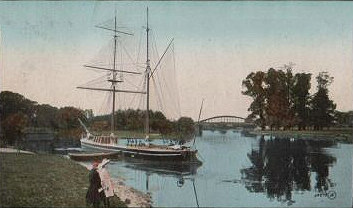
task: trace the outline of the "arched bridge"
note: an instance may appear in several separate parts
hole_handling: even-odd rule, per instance
[[[256,127],[254,123],[245,118],[237,116],[227,115],[219,115],[221,116],[216,116],[200,120],[199,124],[202,129],[211,129],[220,128],[224,129],[237,128],[242,128],[246,129],[250,128],[254,128]]]
[[[199,122],[201,123],[235,123],[244,122],[245,118],[240,117],[236,116],[223,115],[221,116],[216,116],[204,119]]]

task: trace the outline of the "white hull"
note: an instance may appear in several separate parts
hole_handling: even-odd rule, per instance
[[[84,138],[81,141],[81,147],[85,150],[91,152],[115,152],[119,153],[124,157],[133,158],[137,158],[151,160],[155,160],[162,161],[166,160],[171,161],[175,160],[178,161],[198,161],[196,157],[197,150],[191,150],[190,148],[184,149],[177,149],[177,150],[158,147],[137,147],[125,146],[114,144],[104,144],[100,143]]]

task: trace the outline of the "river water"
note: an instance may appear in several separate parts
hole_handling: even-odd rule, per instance
[[[292,207],[352,207],[352,145],[332,141],[292,139],[245,135],[237,131],[229,130],[225,132],[213,131],[203,131],[202,136],[196,138],[196,146],[199,152],[198,156],[203,163],[199,166],[177,167],[165,165],[161,166],[153,164],[124,162],[125,161],[113,161],[107,166],[112,177],[120,177],[124,179],[126,184],[152,196],[153,206],[164,207],[279,207],[287,206]]]

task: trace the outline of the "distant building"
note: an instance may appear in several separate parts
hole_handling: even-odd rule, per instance
[[[21,142],[21,147],[22,149],[34,152],[43,153],[49,153],[53,152],[54,145],[54,133],[51,131],[47,129],[42,129],[30,128],[32,129],[27,129],[24,131],[23,138]]]

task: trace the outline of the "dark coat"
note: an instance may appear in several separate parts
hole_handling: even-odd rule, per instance
[[[86,199],[88,203],[92,203],[99,202],[102,198],[103,197],[102,195],[103,191],[99,193],[98,188],[99,190],[102,186],[101,185],[101,180],[99,174],[96,169],[93,168],[90,172],[89,175],[89,180],[90,184],[86,195]]]

